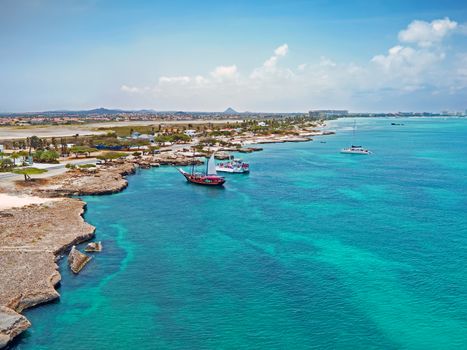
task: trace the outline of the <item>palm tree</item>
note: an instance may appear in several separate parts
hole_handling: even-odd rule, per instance
[[[10,156],[11,159],[13,159],[13,163],[15,167],[16,165],[16,160],[21,157],[18,152],[13,152]]]
[[[27,151],[23,150],[18,152],[17,152],[20,157],[22,157],[22,161],[24,165],[26,162],[26,160],[29,155],[29,153]]]

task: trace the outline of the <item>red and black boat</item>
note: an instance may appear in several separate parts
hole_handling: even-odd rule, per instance
[[[216,166],[214,156],[213,154],[207,163],[206,172],[205,174],[201,173],[195,173],[193,165],[191,173],[189,173],[180,168],[179,170],[181,174],[185,177],[188,182],[201,185],[214,186],[222,186],[225,182],[225,178],[217,175]]]

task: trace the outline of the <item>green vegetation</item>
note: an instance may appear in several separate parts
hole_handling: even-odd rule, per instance
[[[17,152],[19,156],[24,157],[22,158],[27,158],[29,156],[29,152],[28,152],[24,150],[20,151]]]
[[[155,137],[154,141],[160,144],[163,144],[167,142],[172,143],[186,143],[190,141],[191,137],[185,134],[181,133],[176,133],[172,134],[165,134],[159,135]]]
[[[1,159],[0,160],[0,172],[6,172],[10,171],[14,168],[14,164],[12,160],[9,158],[3,158]]]
[[[43,163],[59,163],[58,160],[59,156],[58,152],[49,150],[37,150],[37,151],[33,153],[33,160],[34,162]]]
[[[149,140],[140,139],[137,139],[133,140],[127,140],[128,145],[131,147],[138,147],[139,150],[139,147],[146,146],[150,144]]]
[[[200,140],[198,146],[200,146],[202,148],[206,146],[208,147],[215,146],[217,145],[226,147],[231,146],[235,146],[235,145],[229,142],[210,137],[206,138],[204,138]]]
[[[106,130],[106,131],[110,130],[107,135],[112,134],[115,136],[122,137],[128,137],[134,132],[138,132],[142,134],[152,134],[160,130],[159,126],[152,125],[149,125],[145,126],[121,126],[109,128],[105,127],[98,128],[97,130],[101,131]]]
[[[212,137],[221,136],[233,136],[235,133],[235,131],[231,130],[215,130],[208,133],[208,136]]]
[[[10,157],[13,161],[14,166],[16,166],[16,160],[20,158],[21,158],[21,157],[18,152],[13,152],[10,156]]]
[[[153,155],[161,148],[158,146],[149,146],[149,150],[148,150],[151,155]]]
[[[89,157],[90,155],[90,153],[98,151],[97,149],[92,147],[82,146],[74,145],[76,146],[73,146],[69,149],[70,153],[75,154],[75,156],[77,159],[79,155],[85,155],[85,157]]]
[[[77,166],[81,169],[85,169],[94,168],[97,166],[94,164],[82,164],[80,165]]]
[[[102,160],[106,163],[108,161],[110,161],[125,157],[127,156],[127,153],[121,152],[105,152],[95,158]]]
[[[24,175],[24,177],[25,181],[29,181],[32,180],[30,176],[31,175],[36,175],[41,174],[47,172],[47,170],[46,169],[42,169],[31,167],[25,167],[27,168],[15,169],[12,172],[16,174]]]

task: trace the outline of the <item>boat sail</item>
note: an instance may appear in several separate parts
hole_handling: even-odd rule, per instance
[[[217,175],[216,166],[216,164],[214,154],[212,154],[207,164],[207,170],[206,175]]]

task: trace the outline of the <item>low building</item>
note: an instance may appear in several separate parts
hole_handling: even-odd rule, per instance
[[[185,130],[184,133],[186,135],[192,137],[196,136],[196,130]]]

